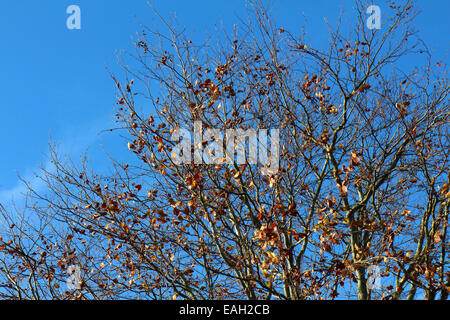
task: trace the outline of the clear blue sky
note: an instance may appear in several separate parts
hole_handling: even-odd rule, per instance
[[[125,144],[112,143],[113,139],[107,135],[98,136],[99,131],[113,126],[112,109],[115,102],[114,85],[106,70],[106,65],[113,71],[118,71],[115,56],[116,50],[132,49],[132,39],[140,29],[135,16],[148,25],[152,24],[154,16],[146,0],[39,0],[0,0],[0,38],[1,42],[0,59],[0,202],[21,190],[16,173],[32,180],[32,172],[38,170],[38,165],[46,162],[47,147],[50,137],[61,145],[61,150],[75,157],[88,147],[95,156],[101,145],[112,151],[125,150]],[[237,21],[236,15],[244,15],[245,4],[243,0],[158,0],[151,1],[163,16],[175,11],[179,20],[190,32],[202,35],[216,24],[231,26]],[[293,31],[299,31],[303,25],[303,13],[307,18],[307,30],[312,38],[325,44],[327,36],[323,18],[327,17],[331,22],[335,21],[343,4],[351,5],[353,0],[279,0],[277,6],[278,20]],[[450,0],[418,0],[418,6],[422,11],[416,24],[421,36],[438,55],[444,57],[448,49],[450,25],[449,20]],[[73,3],[81,8],[82,30],[67,30],[66,25],[66,8]],[[375,0],[373,4],[378,4],[383,8],[384,0]]]

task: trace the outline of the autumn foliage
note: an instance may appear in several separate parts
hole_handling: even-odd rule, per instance
[[[409,0],[392,4],[380,30],[369,30],[366,26],[365,3],[357,2],[354,21],[330,27],[329,47],[316,49],[304,35],[293,34],[274,22],[268,9],[256,2],[248,20],[230,34],[224,31],[205,43],[196,43],[172,24],[163,32],[145,28],[133,52],[122,65],[123,73],[112,76],[117,90],[116,127],[127,139],[122,150],[134,156],[111,159],[111,170],[99,170],[87,162],[73,163],[52,149],[51,156],[56,170],[43,170],[41,177],[48,187],[45,193],[36,192],[31,188],[25,208],[12,212],[4,208],[0,242],[0,297],[11,299],[323,299],[346,298],[371,299],[447,299],[450,288],[448,225],[450,200],[449,87],[444,68],[422,45],[412,28],[416,10]],[[176,142],[170,138],[175,129],[183,127],[193,132],[194,121],[201,121],[204,128],[231,129],[280,129],[279,171],[269,175],[261,174],[262,165],[229,163],[175,165],[171,155]],[[65,282],[69,265],[81,266],[81,289],[67,290]],[[382,288],[371,287],[370,265],[379,267]],[[413,67],[407,61],[417,61]]]

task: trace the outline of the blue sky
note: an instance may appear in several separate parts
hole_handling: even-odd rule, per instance
[[[17,196],[23,190],[17,178],[18,173],[25,178],[32,180],[32,173],[38,171],[38,164],[47,165],[46,156],[50,138],[60,144],[61,151],[77,158],[81,151],[88,149],[94,159],[103,152],[101,146],[114,153],[126,150],[126,143],[109,134],[98,135],[100,131],[114,126],[112,114],[115,97],[114,85],[105,67],[120,73],[115,56],[116,51],[133,49],[132,42],[140,28],[137,19],[148,25],[152,25],[155,17],[146,0],[69,0],[1,0],[0,5],[0,109],[0,201],[4,201],[12,195]],[[201,35],[222,23],[228,28],[237,22],[236,15],[244,16],[245,2],[241,0],[218,1],[214,0],[161,0],[152,2],[164,17],[175,11],[180,22],[192,33]],[[337,20],[342,4],[351,5],[354,1],[318,0],[279,0],[276,5],[278,20],[291,31],[300,31],[303,25],[303,14],[307,19],[307,30],[318,45],[327,43],[327,33],[323,18],[327,17],[332,22]],[[416,21],[421,36],[438,56],[445,57],[448,47],[449,17],[450,2],[446,0],[418,0],[418,7],[423,11]],[[81,7],[82,30],[68,30],[66,26],[66,8],[73,4]],[[101,167],[104,161],[93,161],[94,166]],[[384,1],[373,1],[383,7]]]

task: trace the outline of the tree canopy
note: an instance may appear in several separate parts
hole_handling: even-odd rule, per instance
[[[51,158],[56,170],[42,170],[41,177],[48,189],[41,193],[30,187],[24,208],[2,208],[0,236],[0,298],[14,299],[339,299],[447,299],[450,288],[448,226],[450,195],[448,80],[442,63],[437,63],[413,29],[416,10],[412,1],[393,1],[380,29],[367,28],[366,2],[355,1],[354,19],[330,26],[328,47],[315,49],[306,33],[294,34],[276,22],[269,9],[255,0],[248,15],[231,31],[224,29],[202,43],[192,41],[184,30],[160,17],[166,28],[160,31],[145,27],[135,45],[135,51],[121,58],[122,74],[111,74],[117,88],[116,127],[126,139],[132,159],[112,158],[110,172],[100,171],[87,161],[73,162],[51,148]],[[256,133],[259,155],[266,154],[265,161],[252,161],[252,142],[248,136],[238,145],[227,139],[227,130]],[[66,287],[69,266],[78,266],[80,281],[72,291]],[[174,161],[183,140],[189,156],[185,162]],[[233,152],[248,149],[243,161]],[[382,285],[374,288],[375,269]],[[179,138],[181,129],[193,135]]]

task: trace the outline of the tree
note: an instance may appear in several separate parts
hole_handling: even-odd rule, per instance
[[[447,231],[450,199],[448,80],[441,64],[435,62],[412,28],[416,12],[411,1],[393,2],[380,30],[366,28],[366,2],[356,2],[356,20],[348,26],[330,26],[329,48],[314,48],[304,35],[293,34],[276,24],[268,8],[254,1],[248,20],[230,34],[225,32],[201,45],[194,44],[184,32],[162,19],[167,29],[165,33],[145,28],[129,61],[122,63],[122,80],[112,74],[118,90],[117,127],[126,134],[129,151],[135,156],[130,162],[112,158],[112,172],[97,174],[85,160],[79,165],[60,156],[55,148],[50,151],[55,170],[43,170],[41,177],[49,190],[42,194],[31,189],[22,220],[3,208],[4,224],[1,241],[0,295],[4,298],[102,299],[106,298],[181,299],[333,299],[339,297],[366,299],[447,299],[450,286]],[[68,290],[63,286],[69,265],[80,266],[81,278],[80,289]],[[257,163],[251,158],[256,138],[259,157],[266,152],[265,162]],[[374,267],[382,277],[382,289],[372,286]],[[227,130],[240,130],[240,147],[226,134]],[[248,146],[244,163],[233,154]],[[279,148],[277,156],[277,132],[269,129],[279,129]],[[415,67],[402,66],[415,60]]]

